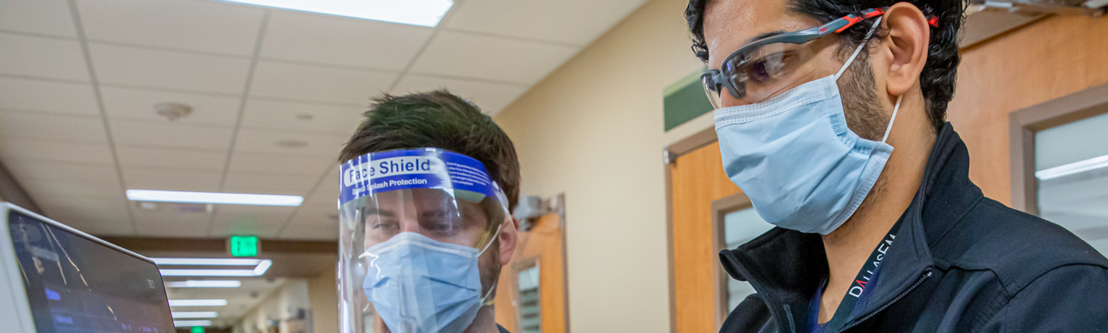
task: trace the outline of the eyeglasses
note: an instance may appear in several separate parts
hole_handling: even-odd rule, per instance
[[[711,69],[702,74],[701,79],[708,98],[714,108],[721,108],[721,90],[726,87],[731,96],[747,104],[762,102],[793,86],[800,80],[815,71],[817,67],[811,60],[816,52],[815,44],[810,42],[833,33],[840,33],[862,21],[883,15],[888,7],[868,9],[839,18],[821,26],[803,30],[772,35],[752,42],[738,49],[722,61],[720,69]],[[928,23],[933,26],[937,26],[937,18],[930,15]]]

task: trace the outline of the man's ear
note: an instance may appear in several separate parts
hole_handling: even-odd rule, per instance
[[[888,94],[894,96],[902,96],[919,83],[919,78],[927,59],[930,34],[930,27],[924,14],[914,5],[904,2],[900,2],[890,7],[886,12],[882,23],[888,33],[884,44],[890,57],[887,70],[886,82]]]
[[[510,217],[512,223],[504,223],[498,237],[499,245],[499,256],[501,265],[507,265],[510,261],[517,245],[518,237],[518,220],[513,216]]]

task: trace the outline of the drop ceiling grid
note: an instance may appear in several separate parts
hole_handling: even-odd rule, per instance
[[[122,213],[132,223],[122,235],[169,235],[183,226],[152,223],[190,220],[175,213],[153,219],[123,198],[122,190],[136,186],[219,189],[287,189],[305,197],[305,206],[281,216],[274,234],[290,238],[316,223],[331,223],[323,212],[334,209],[335,155],[360,121],[372,95],[447,88],[477,103],[486,113],[496,114],[531,86],[645,1],[641,0],[610,1],[599,7],[587,0],[573,0],[562,5],[595,9],[584,16],[572,10],[550,10],[545,3],[508,0],[459,0],[435,29],[255,7],[210,0],[6,0],[0,8],[0,37],[15,43],[0,43],[0,60],[18,64],[0,68],[0,155],[40,203],[71,215],[96,198],[116,202],[99,214],[106,217]],[[503,54],[498,59],[510,70],[498,75],[438,70],[471,67],[491,62],[478,52],[454,58],[442,55],[474,39]],[[194,107],[194,115],[171,123],[154,114],[150,107],[157,102],[184,102]],[[518,13],[549,12],[548,18],[523,22],[504,15],[503,9]],[[305,149],[286,149],[275,146],[275,141],[295,139],[310,142]],[[207,220],[198,236],[212,236],[219,207]],[[47,177],[41,169],[84,173],[67,177]],[[110,195],[96,195],[108,188],[118,188]],[[531,54],[557,53],[537,60]],[[281,164],[266,168],[266,159]],[[81,190],[64,190],[73,183]],[[308,122],[292,117],[312,117]],[[88,225],[107,225],[103,220]]]

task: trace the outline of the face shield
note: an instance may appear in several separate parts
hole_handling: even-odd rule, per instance
[[[386,332],[461,332],[471,324],[481,306],[489,304],[496,277],[486,277],[491,283],[482,284],[480,260],[498,235],[500,228],[509,218],[506,197],[480,162],[467,156],[433,148],[371,152],[341,165],[339,206],[340,214],[340,235],[339,286],[342,333]]]

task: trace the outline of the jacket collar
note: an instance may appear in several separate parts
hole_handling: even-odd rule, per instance
[[[969,156],[966,147],[950,124],[946,123],[938,134],[925,168],[923,180],[912,202],[902,216],[903,221],[897,235],[896,242],[883,261],[881,277],[867,288],[871,294],[856,314],[866,314],[874,312],[914,285],[925,271],[935,264],[930,248],[945,235],[982,197],[981,191],[968,179]],[[807,234],[780,228],[776,228],[733,250],[720,251],[721,262],[726,272],[734,278],[750,282],[766,302],[781,328],[806,327],[810,300],[826,275],[828,270],[822,239],[818,234]]]

